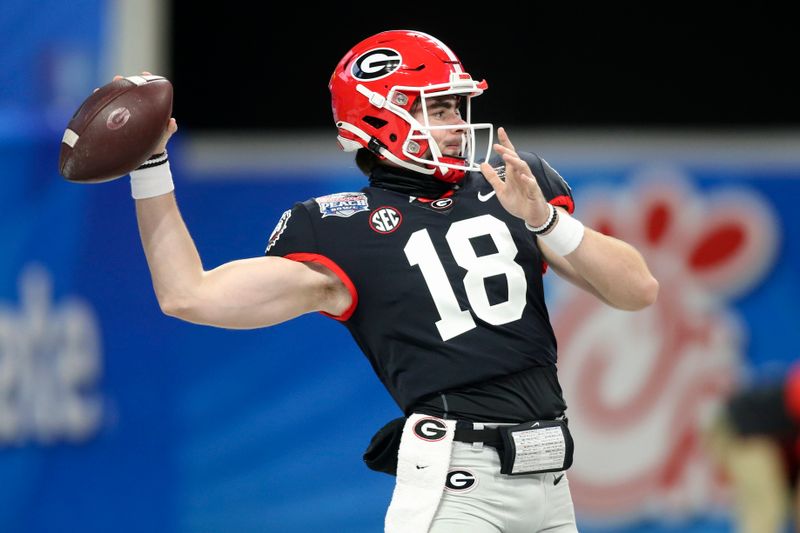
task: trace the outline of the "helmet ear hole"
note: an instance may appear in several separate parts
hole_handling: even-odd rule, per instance
[[[380,129],[388,123],[386,120],[376,117],[367,115],[367,116],[362,117],[362,120],[371,126],[376,129]]]

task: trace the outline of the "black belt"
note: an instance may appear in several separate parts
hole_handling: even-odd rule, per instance
[[[496,448],[499,450],[503,450],[503,442],[498,428],[473,429],[473,423],[468,421],[458,420],[456,426],[454,437],[454,441],[468,443],[472,443],[481,442],[485,444]],[[567,420],[563,415],[557,418]]]
[[[473,429],[473,423],[464,421],[458,421],[456,427],[454,435],[454,441],[468,443],[482,442],[487,445],[500,449],[502,446],[502,441],[498,428]]]

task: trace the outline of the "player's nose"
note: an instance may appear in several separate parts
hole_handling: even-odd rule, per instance
[[[466,129],[465,127],[467,123],[466,122],[461,116],[455,118],[452,125],[455,126],[454,131],[460,133],[462,133]]]

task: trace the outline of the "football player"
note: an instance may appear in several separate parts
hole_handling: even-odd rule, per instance
[[[206,272],[176,205],[165,144],[178,125],[172,120],[156,157],[130,175],[141,235],[158,300],[165,313],[191,322],[231,328],[254,328],[276,324],[308,312],[320,312],[344,324],[405,416],[388,424],[377,433],[364,456],[370,467],[398,476],[386,520],[386,531],[477,532],[577,532],[566,470],[572,462],[573,443],[565,416],[566,406],[556,372],[556,341],[546,308],[542,280],[547,267],[616,309],[639,310],[655,302],[658,286],[641,255],[631,245],[589,229],[573,216],[574,200],[568,183],[538,154],[517,150],[502,127],[494,144],[492,124],[471,122],[472,100],[487,90],[487,82],[474,79],[444,42],[418,31],[386,31],[363,40],[344,55],[328,82],[340,148],[352,152],[370,184],[359,191],[338,192],[297,203],[284,213],[268,240],[264,256],[233,261]]]

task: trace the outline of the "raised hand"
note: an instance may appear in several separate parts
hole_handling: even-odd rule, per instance
[[[511,214],[522,219],[531,226],[540,226],[546,222],[550,214],[550,209],[534,176],[527,163],[519,157],[505,129],[501,127],[497,131],[500,144],[494,144],[493,148],[503,159],[506,169],[504,182],[499,176],[492,166],[485,162],[481,164],[481,171],[496,193],[498,199],[503,207]]]

